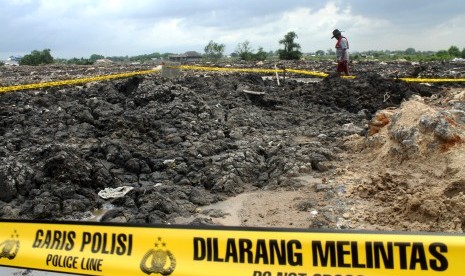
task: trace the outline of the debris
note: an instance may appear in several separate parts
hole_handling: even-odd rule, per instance
[[[106,199],[115,198],[119,198],[124,196],[130,191],[134,189],[134,187],[128,186],[120,186],[122,187],[112,188],[105,188],[105,189],[98,192],[98,194],[101,198]]]
[[[247,90],[241,90],[245,93],[255,95],[264,95],[265,93],[266,92],[262,92]]]

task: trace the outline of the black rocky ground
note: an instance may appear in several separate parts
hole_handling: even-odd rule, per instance
[[[428,95],[437,91],[426,86],[386,79],[374,74],[366,74],[350,81],[332,76],[319,83],[303,83],[290,80],[278,87],[273,79],[264,81],[258,74],[208,74],[190,72],[175,80],[162,79],[158,74],[79,86],[0,94],[0,218],[47,219],[80,219],[106,202],[96,194],[106,187],[133,186],[133,190],[123,197],[110,200],[124,220],[133,223],[147,223],[170,222],[175,216],[188,216],[198,208],[252,189],[273,189],[277,187],[297,185],[292,177],[303,173],[318,174],[332,168],[327,161],[335,161],[341,149],[338,142],[339,138],[356,133],[364,135],[366,124],[376,110],[397,105],[413,94]],[[266,92],[264,96],[246,94],[243,90]],[[305,137],[308,142],[299,144],[297,137]]]

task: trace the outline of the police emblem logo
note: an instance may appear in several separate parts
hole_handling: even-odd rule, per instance
[[[13,234],[12,233],[11,238],[1,243],[0,244],[0,251],[1,249],[0,255],[0,259],[2,258],[6,258],[10,260],[14,259],[16,256],[19,250],[20,246],[19,236],[15,230]]]
[[[154,274],[160,274],[165,276],[170,275],[174,272],[176,265],[176,260],[174,256],[170,251],[165,249],[166,247],[166,243],[162,241],[160,236],[154,244],[155,247],[147,251],[141,261],[140,266],[141,271],[149,275],[153,273]]]

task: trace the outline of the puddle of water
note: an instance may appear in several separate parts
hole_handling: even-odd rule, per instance
[[[115,206],[109,203],[104,203],[100,209],[95,209],[95,210],[91,212],[90,216],[82,218],[83,221],[97,221],[95,222],[101,221],[101,219],[105,213],[106,213],[110,210],[115,209]]]

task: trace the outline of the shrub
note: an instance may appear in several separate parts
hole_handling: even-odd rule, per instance
[[[436,53],[436,57],[440,58],[441,59],[449,59],[450,57],[450,55],[448,51],[444,50],[441,50]]]
[[[259,47],[258,51],[257,52],[254,56],[255,61],[256,60],[263,61],[267,59],[268,55],[268,53],[263,50],[263,47]]]
[[[44,64],[50,64],[54,62],[54,60],[50,53],[51,49],[44,49],[43,51],[39,51],[35,50],[31,52],[31,54],[26,55],[20,60],[19,64],[22,65],[32,65],[34,66]]]
[[[246,61],[254,59],[253,58],[253,50],[250,45],[250,42],[246,40],[245,42],[241,43],[239,43],[235,51],[240,58],[242,60],[246,60]]]

